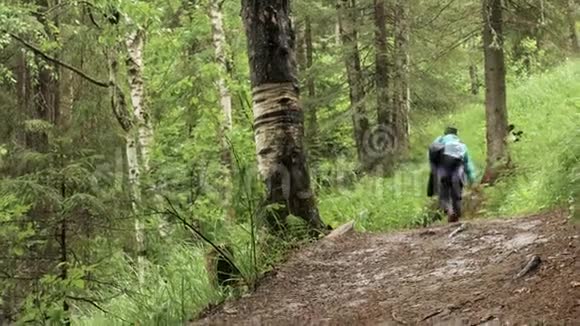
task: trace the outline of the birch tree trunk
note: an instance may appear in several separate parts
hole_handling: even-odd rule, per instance
[[[224,128],[228,131],[232,129],[233,122],[232,113],[232,98],[225,79],[224,77],[227,73],[228,67],[227,67],[226,44],[225,33],[223,25],[223,19],[222,8],[223,0],[210,0],[210,15],[212,30],[212,38],[215,51],[215,57],[220,69],[220,76],[218,80],[218,85],[220,97],[220,103],[224,116]]]
[[[134,221],[135,237],[137,256],[137,272],[140,283],[144,283],[144,259],[143,255],[144,249],[144,227],[140,217],[140,208],[142,199],[141,190],[141,170],[139,162],[137,135],[135,124],[136,116],[134,112],[130,112],[124,94],[118,85],[117,79],[118,69],[117,52],[112,50],[109,56],[109,77],[111,97],[111,104],[116,118],[125,134],[125,154],[126,158],[131,206],[135,219]],[[136,90],[131,89],[131,97],[140,93]],[[132,77],[129,77],[131,83]],[[141,95],[143,94],[141,89]]]
[[[223,0],[210,0],[209,9],[209,14],[212,30],[212,38],[215,54],[215,59],[219,69],[219,76],[217,82],[219,92],[220,104],[223,114],[223,122],[220,128],[219,134],[222,154],[220,159],[227,167],[224,173],[223,194],[224,192],[224,206],[227,210],[227,216],[231,218],[235,218],[235,211],[231,204],[232,200],[231,196],[232,192],[231,186],[232,182],[232,172],[234,167],[226,134],[232,130],[233,122],[232,97],[225,78],[228,72],[228,66],[226,49],[227,45],[223,21],[223,15],[222,10]]]
[[[366,95],[364,90],[362,72],[358,44],[358,33],[356,27],[358,24],[358,18],[355,0],[338,0],[338,12],[340,31],[343,47],[344,57],[347,73],[350,92],[350,98],[355,142],[357,150],[358,161],[364,171],[370,169],[370,162],[368,149],[365,143],[365,138],[369,132],[369,122],[366,113],[366,107],[364,102]]]
[[[406,151],[409,145],[409,134],[410,128],[409,121],[410,103],[409,66],[410,62],[409,45],[409,5],[408,0],[396,0],[395,9],[395,76],[394,89],[395,117],[394,121],[395,129],[395,147],[399,154]]]
[[[267,214],[268,222],[275,228],[280,224],[285,224],[285,219],[289,213],[299,217],[308,222],[312,229],[321,231],[326,228],[319,215],[314,194],[311,188],[310,179],[303,142],[304,132],[304,115],[299,99],[299,90],[296,72],[294,33],[289,17],[290,7],[289,0],[242,0],[242,15],[247,36],[253,103],[254,127],[259,172],[265,182],[267,194],[265,205],[276,204],[272,214]]]
[[[501,0],[483,0],[483,9],[482,7],[484,25],[483,34],[483,39],[485,66],[485,74],[486,96],[485,95],[486,112],[487,166],[483,182],[489,183],[492,182],[497,178],[500,167],[505,165],[509,159],[506,141],[508,134],[508,117],[506,101],[505,65],[504,61],[502,21],[502,11]]]
[[[141,182],[142,174],[146,175],[150,172],[149,155],[153,135],[151,124],[149,118],[149,113],[146,107],[143,74],[144,67],[143,56],[145,37],[145,31],[140,28],[128,34],[125,40],[128,54],[126,62],[127,70],[127,74],[134,119],[136,126],[136,133],[133,127],[127,134],[127,155],[129,171],[129,180],[134,194],[135,212],[139,213],[142,200],[141,187]],[[145,249],[145,243],[144,226],[138,213],[135,219],[135,233],[137,248],[137,262],[138,274],[140,282],[144,283],[144,258],[143,253]],[[134,142],[137,137],[138,143]],[[141,154],[139,159],[139,149]]]
[[[144,67],[143,56],[145,36],[145,31],[141,29],[137,30],[128,34],[125,41],[126,43],[128,54],[126,62],[127,68],[127,74],[134,117],[137,125],[137,137],[141,154],[141,161],[142,173],[148,174],[150,169],[149,161],[153,135],[148,109],[146,108],[145,93],[143,75]]]
[[[575,0],[568,0],[567,5],[567,17],[569,28],[569,37],[571,49],[576,53],[580,53],[580,45],[578,41],[578,37],[576,27],[576,7]]]

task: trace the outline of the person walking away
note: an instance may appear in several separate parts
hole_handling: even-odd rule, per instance
[[[447,127],[443,136],[437,137],[429,147],[429,159],[431,167],[431,173],[429,178],[428,193],[429,198],[437,193],[439,197],[439,206],[445,213],[448,217],[448,223],[457,222],[461,216],[461,204],[463,188],[466,180],[472,185],[475,181],[475,169],[472,161],[468,153],[468,147],[459,139],[457,128],[451,127]]]

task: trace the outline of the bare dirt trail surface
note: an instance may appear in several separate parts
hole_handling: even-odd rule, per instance
[[[571,222],[562,210],[518,219],[487,221],[469,221],[459,224],[388,234],[347,234],[332,240],[326,239],[292,255],[289,260],[265,279],[254,293],[218,307],[193,324],[200,325],[486,325],[580,325],[580,226]],[[523,269],[530,260],[533,264],[529,272]]]

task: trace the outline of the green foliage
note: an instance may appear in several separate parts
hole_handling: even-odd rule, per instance
[[[478,214],[490,217],[506,217],[521,215],[562,206],[574,206],[578,199],[578,171],[580,151],[577,126],[579,107],[577,95],[580,91],[580,61],[572,61],[550,72],[537,75],[515,87],[509,87],[509,99],[508,104],[511,123],[524,133],[520,141],[509,144],[514,168],[494,186],[484,190],[484,204]],[[462,139],[468,146],[480,176],[485,166],[485,119],[482,104],[474,104],[435,120],[431,118],[420,119],[424,124],[414,129],[411,147],[411,162],[403,164],[397,171],[394,177],[384,179],[365,177],[350,189],[335,187],[325,190],[319,198],[322,215],[335,225],[354,219],[360,229],[376,231],[419,225],[432,214],[429,210],[430,204],[426,197],[426,186],[429,168],[426,159],[426,146],[441,133],[447,125],[452,124],[458,127]]]
[[[284,260],[289,251],[308,241],[304,222],[290,216],[286,232],[277,235],[265,231],[261,220],[264,188],[256,169],[247,45],[240,16],[240,1],[222,1],[228,66],[225,74],[216,63],[207,1],[121,0],[63,1],[51,8],[10,0],[0,3],[0,250],[0,310],[19,323],[62,324],[69,318],[74,325],[181,325],[207,307],[252,289],[262,275]],[[427,225],[432,221],[431,201],[424,196],[428,172],[424,149],[450,122],[458,126],[481,175],[485,154],[485,126],[481,98],[470,95],[470,67],[475,67],[482,82],[480,1],[412,1],[411,29],[412,135],[410,152],[402,159],[391,178],[362,175],[357,169],[342,46],[337,42],[335,1],[293,1],[296,30],[303,30],[305,14],[311,17],[314,49],[314,66],[300,69],[300,83],[311,77],[315,81],[316,96],[301,95],[305,107],[317,109],[317,139],[307,139],[312,178],[323,220],[335,226],[352,219],[360,230],[375,231]],[[512,144],[514,170],[494,187],[484,191],[486,200],[479,215],[507,217],[562,205],[578,206],[578,127],[579,62],[572,61],[554,71],[550,70],[565,57],[566,31],[561,3],[547,3],[545,21],[539,23],[537,8],[521,1],[507,2],[506,54],[508,62],[510,120],[524,133],[522,141]],[[131,111],[126,63],[126,36],[139,28],[145,32],[144,70],[145,102],[154,129],[149,171],[141,171],[142,203],[134,208],[127,174],[126,135],[112,114],[109,89],[98,87],[66,69],[58,69],[14,40],[10,32],[96,79],[107,80],[110,59],[115,51],[119,62],[117,80]],[[373,121],[376,114],[373,65],[374,31],[370,1],[362,1],[358,35],[369,119]],[[216,288],[207,267],[213,249],[212,245],[231,247],[232,261],[241,270],[234,288]],[[233,130],[224,132],[216,80],[224,77],[233,99]],[[49,71],[59,90],[59,117],[45,117],[47,88],[38,74]],[[135,221],[144,223],[144,249],[136,240]],[[233,166],[225,164],[223,143],[228,144]],[[30,135],[43,136],[38,145]]]
[[[577,94],[580,90],[580,65],[576,60],[550,73],[543,74],[518,87],[508,104],[510,108],[510,120],[524,132],[523,142],[512,144],[512,153],[515,166],[512,175],[487,192],[490,202],[488,215],[506,216],[533,212],[564,204],[569,200],[575,198],[578,187],[577,174],[580,150],[577,140],[578,134],[577,126],[579,107]]]

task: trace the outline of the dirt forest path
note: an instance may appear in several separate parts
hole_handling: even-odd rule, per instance
[[[563,210],[519,219],[487,221],[470,221],[459,224],[396,233],[378,234],[347,234],[332,240],[326,239],[294,254],[285,264],[265,278],[255,293],[221,306],[193,324],[198,325],[484,325],[550,325],[580,325],[580,226],[570,222]],[[530,261],[533,268],[528,271],[524,268]],[[541,260],[532,259],[535,255]]]

